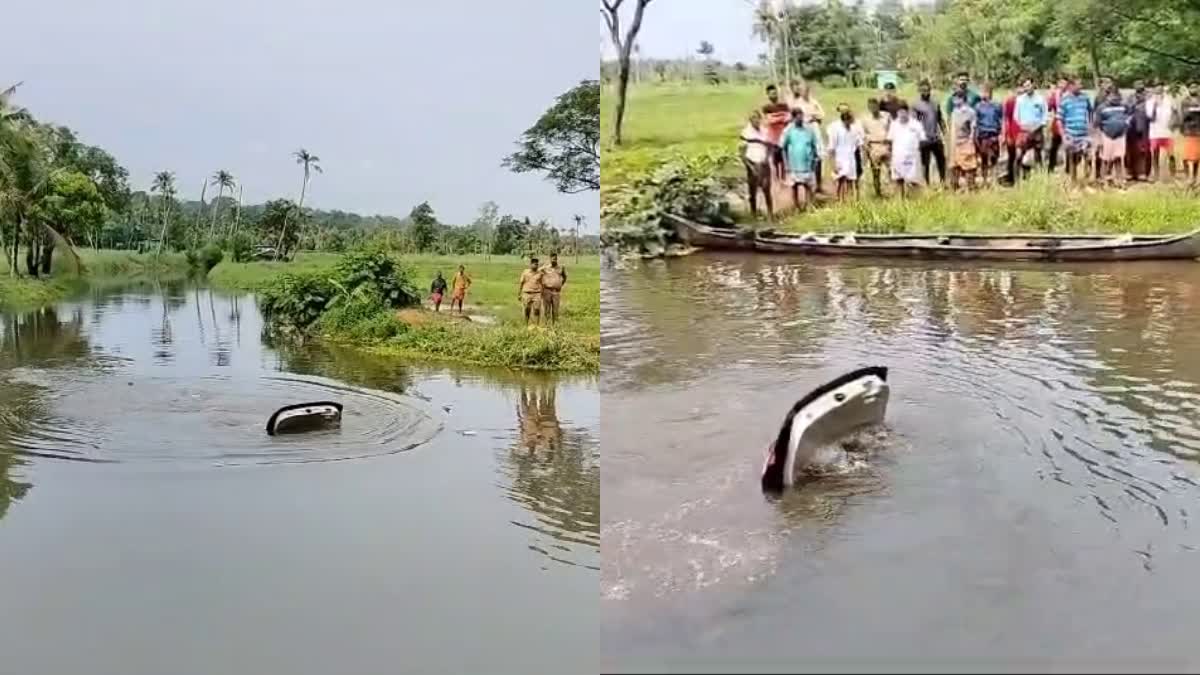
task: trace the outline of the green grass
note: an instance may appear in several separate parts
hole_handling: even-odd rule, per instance
[[[930,189],[905,202],[891,197],[881,200],[872,199],[868,175],[861,186],[861,202],[827,206],[787,219],[782,228],[797,231],[1026,232],[1174,232],[1200,226],[1200,203],[1193,194],[1175,185],[1138,185],[1126,190],[1098,189],[1081,190],[1065,184],[1059,176],[1035,178],[1014,189],[987,189],[970,195]],[[735,156],[739,133],[749,113],[766,99],[761,84],[709,85],[663,84],[630,88],[621,147],[611,146],[611,126],[615,95],[610,87],[602,91],[601,122],[606,145],[601,160],[602,202],[614,188],[622,187],[674,157],[716,153]],[[864,114],[867,98],[882,94],[873,89],[824,89],[814,86],[813,93],[830,117],[839,103],[848,103],[857,114]],[[910,102],[917,97],[915,85],[903,86],[897,95]],[[740,165],[730,162],[730,177],[739,177]],[[947,92],[940,89],[933,94],[941,104]],[[997,91],[996,98],[1001,99],[1007,92]]]
[[[20,309],[33,308],[60,300],[95,280],[120,278],[133,279],[160,276],[180,276],[187,273],[187,263],[182,253],[164,253],[160,258],[150,253],[142,254],[126,251],[79,249],[83,274],[77,274],[72,259],[59,253],[55,255],[50,278],[11,277],[8,264],[0,259],[0,309]],[[19,261],[24,262],[23,254]]]
[[[1139,184],[1123,190],[1073,187],[1059,176],[1043,175],[1034,176],[1017,189],[985,189],[970,193],[941,190],[925,190],[908,199],[867,197],[871,187],[862,185],[863,196],[860,200],[828,206],[792,216],[783,221],[779,229],[793,232],[954,233],[1066,233],[1143,234],[1185,232],[1200,227],[1200,199],[1184,187],[1171,184]]]
[[[441,271],[449,281],[459,264],[465,265],[473,283],[467,295],[467,314],[492,318],[494,323],[435,320],[420,325],[407,325],[394,336],[382,340],[366,337],[376,325],[360,327],[334,333],[326,332],[323,337],[332,342],[354,345],[374,352],[414,358],[440,360],[493,366],[587,372],[599,371],[599,256],[564,257],[560,261],[568,271],[568,282],[564,288],[558,326],[526,329],[518,299],[517,279],[528,261],[514,256],[461,256],[409,255],[401,258],[414,270],[418,287],[425,297],[436,272]],[[337,254],[301,253],[293,263],[256,262],[250,263],[220,263],[207,276],[214,287],[232,290],[258,291],[282,273],[331,271],[338,259]],[[442,312],[448,309],[448,297]]]

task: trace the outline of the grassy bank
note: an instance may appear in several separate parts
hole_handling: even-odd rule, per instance
[[[917,197],[904,202],[887,194],[883,200],[873,198],[868,179],[863,182],[860,201],[828,205],[786,218],[781,229],[800,231],[919,232],[1035,232],[1162,233],[1189,230],[1200,224],[1200,200],[1177,184],[1138,184],[1127,189],[1077,188],[1067,184],[1061,173],[1051,176],[1037,176],[1015,188],[991,188],[968,194],[946,192],[938,188],[923,190]],[[719,86],[666,84],[636,87],[630,93],[622,147],[606,146],[601,161],[603,203],[615,198],[622,189],[676,158],[711,154],[735,158],[739,131],[744,126],[748,112],[762,104],[765,96],[760,85],[725,85]],[[859,114],[866,109],[866,99],[879,93],[871,89],[813,89],[829,117],[839,102],[847,102]],[[611,133],[611,115],[616,99],[608,88],[602,92],[602,130],[606,136]],[[720,172],[741,194],[744,190],[739,162],[726,162]],[[915,86],[905,86],[898,95],[910,101],[916,98]],[[935,97],[942,103],[947,92],[935,90]]]
[[[460,264],[465,265],[473,282],[467,297],[467,314],[475,318],[471,321],[458,321],[447,316],[448,300],[443,306],[443,314],[403,312],[405,320],[392,316],[367,316],[352,321],[326,322],[317,328],[323,340],[352,345],[374,352],[419,359],[451,361],[481,365],[597,373],[599,366],[599,257],[563,258],[569,278],[563,292],[559,323],[555,328],[526,328],[518,298],[517,279],[528,261],[512,256],[420,256],[403,256],[402,260],[414,271],[414,281],[424,298],[435,274],[440,271],[449,279]],[[340,256],[329,254],[300,254],[293,263],[221,263],[209,273],[209,281],[214,287],[232,290],[261,291],[284,273],[332,272]]]
[[[96,279],[133,279],[160,276],[179,276],[187,273],[188,266],[183,254],[165,253],[160,257],[150,253],[142,254],[126,251],[80,249],[82,269],[77,273],[73,260],[60,254],[55,256],[51,275],[47,277],[12,277],[7,263],[0,260],[0,309],[13,309],[32,308],[58,301]]]

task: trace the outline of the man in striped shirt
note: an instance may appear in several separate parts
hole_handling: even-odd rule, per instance
[[[1091,101],[1080,91],[1080,84],[1077,78],[1071,78],[1067,83],[1065,91],[1059,93],[1057,104],[1057,121],[1062,130],[1067,172],[1073,182],[1078,182],[1077,170],[1080,163],[1086,161],[1089,156],[1092,109]]]

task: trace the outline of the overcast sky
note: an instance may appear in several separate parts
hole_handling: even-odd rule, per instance
[[[308,201],[313,207],[404,216],[416,204],[427,199],[444,222],[469,222],[485,200],[495,200],[503,211],[568,226],[574,213],[586,215],[590,231],[597,231],[598,193],[563,196],[537,174],[515,175],[498,166],[515,141],[561,93],[599,72],[595,48],[581,39],[592,27],[597,7],[581,0],[425,1],[406,0],[43,0],[5,3],[0,48],[0,87],[23,79],[16,101],[41,119],[73,127],[86,142],[104,147],[129,169],[134,188],[145,189],[156,170],[174,170],[182,197],[197,199],[203,179],[217,169],[228,169],[243,183],[247,202],[298,195],[302,173],[289,155],[301,146],[320,156],[325,172],[312,180]]]

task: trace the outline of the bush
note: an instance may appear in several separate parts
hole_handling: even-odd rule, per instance
[[[335,283],[345,295],[378,298],[389,307],[395,308],[419,304],[420,296],[412,280],[413,272],[398,260],[381,249],[369,248],[355,251],[344,256],[335,267]]]
[[[702,223],[725,225],[733,225],[732,211],[726,196],[733,186],[723,173],[729,165],[732,153],[710,153],[691,157],[679,157],[663,165],[648,175],[638,178],[630,185],[617,188],[601,207],[602,243],[627,248],[645,248],[649,245],[664,246],[673,235],[673,231],[662,228],[663,213],[672,212]]]
[[[232,262],[239,263],[250,262],[253,258],[255,246],[255,238],[249,234],[244,232],[239,233],[222,239],[219,246],[228,253],[229,258]]]
[[[351,339],[357,342],[373,342],[387,339],[397,335],[405,326],[395,318],[394,311],[379,298],[368,296],[355,296],[351,298],[342,298],[332,304],[319,319],[320,331]]]
[[[205,275],[224,259],[224,253],[219,245],[215,243],[208,243],[198,251],[192,250],[187,251],[186,256],[187,261],[190,267],[202,270]]]
[[[323,274],[310,272],[298,274],[283,274],[263,289],[260,296],[260,308],[264,316],[276,327],[305,331],[315,323],[338,296],[340,290]]]

